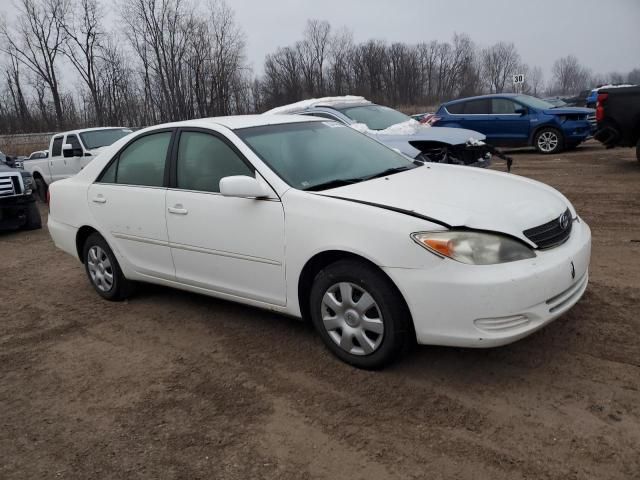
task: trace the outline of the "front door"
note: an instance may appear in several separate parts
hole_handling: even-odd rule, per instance
[[[502,144],[509,145],[524,145],[528,144],[530,119],[528,114],[516,113],[516,110],[526,109],[525,107],[507,98],[493,98],[491,100],[493,121],[491,122],[493,130],[487,133],[487,138],[490,143],[493,138],[499,137]]]
[[[275,193],[268,199],[235,198],[222,196],[219,192],[220,179],[228,176],[239,175],[255,176],[262,180],[243,156],[224,135],[200,130],[182,130],[179,136],[175,171],[172,175],[172,188],[167,191],[167,227],[177,280],[183,283],[228,295],[278,305],[285,305],[284,234],[284,213],[282,204]]]

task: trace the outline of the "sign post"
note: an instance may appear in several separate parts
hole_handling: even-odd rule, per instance
[[[514,74],[512,77],[513,82],[515,89],[517,92],[521,92],[522,90],[521,86],[524,84],[525,78],[524,74]]]

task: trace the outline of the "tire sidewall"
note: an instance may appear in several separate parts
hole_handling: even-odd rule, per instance
[[[47,199],[47,186],[45,182],[40,178],[36,178],[35,180],[36,186],[36,190],[38,199],[44,203],[46,203]]]
[[[563,150],[564,142],[564,138],[561,132],[555,128],[545,127],[537,132],[534,138],[534,146],[539,153],[547,155],[553,154],[557,154]],[[558,139],[558,143],[554,149],[550,151],[543,151],[538,145],[538,141],[541,135],[547,132],[551,132],[557,135]]]
[[[407,312],[402,300],[398,298],[399,294],[391,282],[374,269],[361,263],[350,261],[339,261],[325,268],[318,273],[311,288],[310,303],[311,320],[324,343],[333,354],[345,362],[357,367],[367,369],[379,369],[393,360],[405,344],[409,329],[407,325]],[[321,309],[322,299],[327,289],[339,282],[350,282],[360,287],[371,295],[377,303],[384,322],[384,330],[382,342],[376,351],[368,355],[354,355],[345,351],[335,343],[325,328],[323,323]]]
[[[102,236],[96,233],[89,236],[85,242],[83,249],[83,261],[88,279],[95,291],[102,297],[108,300],[119,300],[122,296],[123,283],[124,278],[116,258],[109,246]],[[107,293],[101,290],[96,286],[91,277],[88,266],[88,254],[90,249],[95,246],[99,246],[106,254],[112,266],[114,279],[112,287]]]

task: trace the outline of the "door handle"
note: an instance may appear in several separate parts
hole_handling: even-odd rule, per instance
[[[102,195],[98,195],[92,199],[93,202],[102,204],[106,203],[107,200]]]
[[[185,215],[188,214],[188,210],[184,208],[181,204],[177,204],[173,207],[169,207],[168,209],[169,213],[181,215]]]

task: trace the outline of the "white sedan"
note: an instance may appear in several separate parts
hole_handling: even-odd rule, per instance
[[[113,144],[74,177],[52,184],[48,227],[55,244],[84,263],[88,277],[98,294],[109,300],[125,299],[133,282],[151,282],[231,300],[311,320],[327,347],[339,358],[360,368],[380,368],[411,343],[482,347],[504,345],[536,331],[572,307],[587,289],[591,230],[561,193],[539,182],[504,173],[436,164],[421,165],[356,131],[335,122],[293,115],[212,118],[161,125],[135,132]]]

